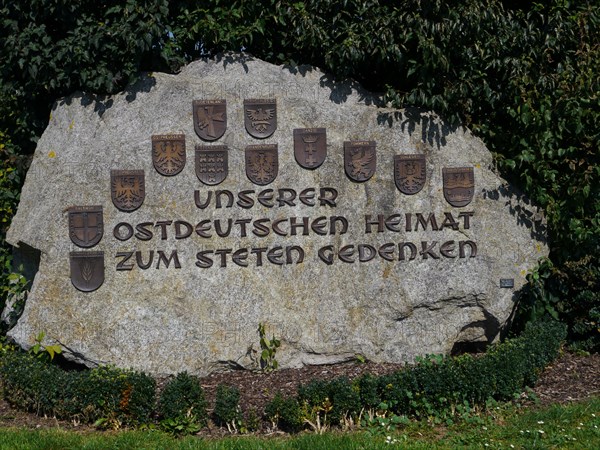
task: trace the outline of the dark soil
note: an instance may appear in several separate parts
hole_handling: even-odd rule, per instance
[[[352,379],[365,373],[380,375],[392,372],[403,366],[394,364],[382,364],[353,362],[328,366],[311,366],[300,369],[285,369],[266,374],[246,371],[234,371],[211,375],[200,380],[210,405],[213,405],[217,386],[223,384],[237,387],[241,393],[241,405],[246,414],[253,410],[257,415],[261,415],[267,402],[279,392],[286,396],[295,396],[297,385],[319,379],[331,379],[342,376]],[[582,356],[566,353],[558,359],[542,373],[533,391],[541,404],[564,403],[579,401],[600,394],[600,355]],[[5,400],[0,400],[0,427],[54,428],[73,429],[84,431],[91,431],[92,427],[65,421],[61,421],[15,410]],[[208,434],[221,433],[212,427]],[[158,380],[159,390],[166,380]]]

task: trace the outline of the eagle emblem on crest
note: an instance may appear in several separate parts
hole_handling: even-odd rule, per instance
[[[145,196],[145,179],[143,170],[111,170],[111,197],[114,205],[120,210],[130,212],[139,208],[143,203]]]
[[[258,99],[244,100],[244,106],[245,126],[248,133],[253,137],[262,139],[271,136],[277,128],[277,113],[276,100],[274,99],[260,100]]]
[[[397,188],[404,194],[410,195],[418,193],[424,186],[426,179],[426,166],[425,155],[419,154],[410,154],[408,155],[398,155],[394,156],[394,177]]]
[[[247,147],[245,152],[246,168],[246,173],[249,179],[254,183],[258,185],[265,185],[274,181],[278,173],[278,148],[276,143],[272,145],[252,145]]]
[[[182,171],[186,162],[185,135],[152,135],[152,158],[154,167],[160,175],[171,176],[176,175]]]
[[[376,145],[375,141],[350,141],[344,143],[344,160],[345,172],[350,179],[357,182],[363,182],[369,180],[375,172],[376,168]]]

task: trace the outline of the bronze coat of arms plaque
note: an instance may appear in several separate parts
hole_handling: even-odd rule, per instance
[[[138,209],[143,203],[145,196],[145,179],[143,170],[111,170],[111,195],[113,203],[119,210],[129,212]]]
[[[344,165],[347,176],[352,180],[358,182],[363,182],[369,180],[375,172],[376,168],[376,141],[348,141],[344,143]]]
[[[194,129],[200,138],[207,141],[213,141],[218,139],[223,136],[227,128],[226,100],[193,100],[193,111]]]
[[[174,176],[181,172],[185,165],[186,161],[185,135],[181,134],[175,135],[170,134],[166,135],[152,135],[152,155],[153,165],[159,174],[167,176]]]
[[[70,252],[70,275],[71,281],[75,288],[83,292],[90,292],[99,288],[104,283],[104,252]]]
[[[253,145],[247,146],[245,151],[246,171],[247,177],[254,183],[258,185],[265,185],[270,183],[275,180],[278,172],[278,148],[276,143],[271,145]]]
[[[304,129],[294,129],[294,153],[297,163],[304,168],[309,169],[314,169],[319,167],[325,160],[327,153],[326,128],[306,128]]]
[[[462,207],[467,205],[471,202],[474,192],[474,173],[472,167],[462,167],[458,168],[442,168],[443,178],[443,190],[445,198],[450,205],[457,207]]]
[[[426,179],[426,164],[425,155],[419,154],[410,154],[406,155],[394,155],[394,177],[396,186],[402,193],[410,195],[418,193],[424,186]]]
[[[216,185],[224,181],[228,174],[228,155],[227,146],[223,145],[219,146],[205,146],[197,145],[195,149],[195,164],[196,174],[199,180],[205,184],[210,185]]]
[[[256,138],[263,139],[272,135],[275,131],[277,127],[277,112],[276,99],[249,99],[244,101],[244,110],[245,128],[250,135]]]
[[[76,206],[69,208],[68,212],[69,224],[69,235],[73,243],[82,248],[89,248],[94,246],[99,243],[103,236],[103,208],[100,204],[99,206]]]

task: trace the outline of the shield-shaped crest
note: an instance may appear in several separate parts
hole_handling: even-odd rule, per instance
[[[326,128],[308,128],[304,129],[294,129],[294,153],[297,163],[301,166],[307,169],[314,169],[318,167],[324,162],[327,153],[326,132]]]
[[[104,252],[70,252],[70,276],[72,284],[79,290],[83,292],[90,292],[99,288],[104,283]]]
[[[182,134],[178,135],[152,135],[152,158],[154,167],[160,175],[171,176],[176,175],[181,172],[185,165],[186,161],[185,135]]]
[[[256,138],[263,139],[272,135],[275,131],[277,127],[277,112],[276,99],[249,99],[244,101],[244,108],[245,128],[250,135]]]
[[[222,137],[226,130],[227,126],[226,100],[193,100],[193,113],[194,127],[196,132],[201,139],[208,141],[213,141]]]
[[[468,205],[472,200],[474,192],[474,173],[472,167],[462,167],[458,168],[443,168],[443,187],[444,197],[450,205],[457,207],[462,207]]]
[[[143,203],[145,196],[145,179],[143,170],[111,170],[111,195],[113,203],[119,210],[129,212],[138,209]]]
[[[418,193],[424,186],[426,179],[426,164],[425,155],[419,154],[410,154],[406,155],[394,155],[394,177],[396,186],[402,193],[410,195]]]
[[[89,248],[94,246],[99,243],[103,236],[103,207],[101,206],[76,206],[69,208],[68,214],[69,222],[69,235],[73,243],[80,247]]]
[[[246,173],[249,179],[254,183],[258,185],[266,185],[275,180],[278,172],[278,148],[276,144],[271,145],[248,145],[245,151],[246,169]]]
[[[227,146],[203,146],[197,145],[195,149],[195,162],[196,174],[199,180],[205,184],[210,185],[216,185],[224,181],[228,174],[228,155]]]
[[[344,160],[345,172],[350,179],[357,182],[363,182],[369,180],[375,172],[376,168],[376,141],[350,141],[344,143]]]

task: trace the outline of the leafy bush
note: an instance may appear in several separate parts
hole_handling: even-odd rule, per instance
[[[357,415],[361,410],[360,395],[358,392],[347,379],[342,377],[329,381],[314,381],[298,387],[298,399],[300,403],[305,403],[314,414],[323,412],[324,424],[325,426],[329,421],[333,424],[339,424],[346,418]]]
[[[379,377],[365,375],[355,380],[353,384],[342,378],[330,381],[315,381],[298,387],[298,403],[304,406],[305,421],[318,431],[330,424],[340,423],[346,417],[354,416],[363,408],[371,417],[366,423],[388,427],[408,416],[436,421],[450,420],[466,408],[485,405],[488,400],[510,400],[525,387],[534,384],[541,370],[555,358],[566,335],[565,326],[557,322],[530,323],[521,336],[493,346],[482,356],[463,355],[455,358],[443,357],[439,355],[420,358],[416,364],[391,374]],[[281,407],[281,398],[269,405],[269,417],[276,417]]]
[[[227,426],[230,431],[236,431],[241,419],[241,410],[239,405],[240,393],[238,389],[234,387],[221,384],[217,388],[214,412],[213,412],[215,420],[217,424]]]
[[[279,393],[277,393],[274,398],[265,406],[265,414],[269,420],[282,429],[293,432],[298,430],[301,428],[303,423],[300,405],[296,399],[292,398],[285,398]]]
[[[17,153],[15,147],[5,133],[0,129],[0,249],[0,313],[10,301],[13,313],[12,317],[7,318],[10,325],[14,324],[16,318],[22,310],[27,292],[27,282],[24,277],[13,268],[11,250],[5,241],[6,232],[18,205],[21,185],[24,179],[28,158]],[[0,329],[5,329],[7,324],[1,323]]]
[[[367,409],[373,409],[378,407],[383,400],[380,395],[378,388],[380,381],[378,378],[370,374],[365,374],[357,379],[354,383],[359,394],[360,400],[360,404]]]
[[[196,423],[205,424],[207,420],[207,414],[206,410],[207,404],[202,387],[200,385],[198,379],[190,375],[186,372],[182,372],[172,379],[168,381],[160,397],[158,407],[159,413],[165,419],[175,419],[181,417],[191,417]]]
[[[155,381],[150,377],[142,373],[118,369],[111,367],[102,367],[86,371],[65,371],[54,365],[46,363],[32,355],[18,352],[7,352],[0,361],[0,378],[3,384],[4,397],[16,407],[44,415],[55,416],[59,418],[90,423],[96,422],[100,425],[111,427],[118,427],[122,425],[137,425],[149,422],[155,405]]]

